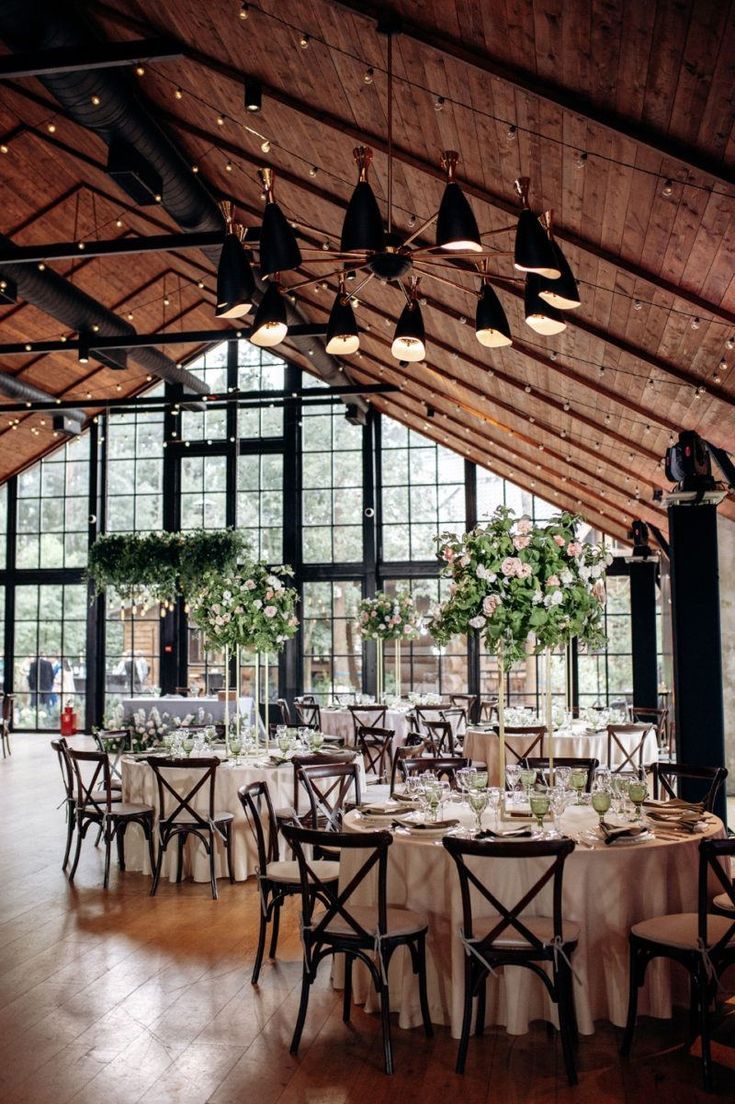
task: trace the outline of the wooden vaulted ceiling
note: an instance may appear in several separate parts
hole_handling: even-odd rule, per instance
[[[458,271],[452,279],[466,291],[425,280],[427,360],[402,369],[390,355],[390,338],[403,302],[398,291],[371,281],[361,297],[362,352],[349,363],[354,382],[397,384],[399,392],[371,398],[376,407],[548,499],[583,513],[595,526],[623,538],[634,515],[664,526],[666,514],[651,496],[666,485],[661,459],[673,435],[688,427],[731,452],[735,445],[735,307],[735,210],[733,105],[735,84],[735,5],[717,0],[651,0],[646,4],[581,0],[424,0],[395,0],[388,6],[405,21],[395,44],[394,137],[396,227],[407,234],[437,209],[442,189],[439,150],[455,147],[462,154],[458,173],[483,232],[512,227],[517,209],[512,181],[520,174],[531,176],[533,207],[554,209],[557,237],[579,279],[582,303],[558,337],[542,338],[522,322],[523,288],[505,254],[490,265],[514,335],[513,348],[486,351],[474,339],[474,279]],[[102,38],[117,41],[157,35],[172,36],[186,46],[185,58],[147,64],[137,86],[153,113],[216,194],[233,199],[246,225],[256,225],[262,204],[256,170],[267,162],[278,173],[277,198],[287,212],[335,244],[355,178],[351,149],[358,143],[374,147],[372,184],[384,206],[387,181],[386,38],[376,33],[377,4],[336,0],[257,0],[241,19],[239,1],[94,0],[84,6]],[[0,162],[4,232],[21,244],[175,230],[163,209],[135,209],[104,172],[106,151],[99,137],[69,121],[34,78],[2,87],[0,130],[14,136]],[[200,252],[77,260],[53,266],[123,316],[132,309],[136,329],[213,327],[213,269]],[[107,397],[139,391],[146,381],[142,369],[119,373],[56,354],[0,364],[55,395]],[[0,477],[5,477],[54,443],[31,417],[1,434]],[[2,342],[59,336],[58,323],[21,303],[0,313]],[[325,321],[337,285],[333,279],[299,291],[298,302],[311,320]],[[245,76],[262,81],[263,110],[253,117],[242,108]],[[491,238],[502,251],[512,249],[511,231]],[[309,369],[309,359],[290,346],[286,354]],[[720,509],[735,519],[732,496]],[[184,358],[192,348],[174,348],[169,355]]]

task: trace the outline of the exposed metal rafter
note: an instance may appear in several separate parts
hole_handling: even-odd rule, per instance
[[[154,39],[103,43],[81,46],[53,48],[14,54],[0,58],[0,80],[111,68],[127,67],[145,61],[162,61],[180,58],[183,53],[182,45],[169,39],[156,38]]]

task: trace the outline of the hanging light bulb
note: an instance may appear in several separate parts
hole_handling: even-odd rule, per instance
[[[345,275],[341,274],[339,289],[334,301],[327,326],[326,340],[326,352],[332,355],[351,355],[358,351],[360,342],[357,324],[349,297],[345,291]]]
[[[525,322],[538,333],[546,336],[558,334],[566,328],[566,322],[561,314],[557,309],[541,298],[539,294],[541,279],[537,274],[529,272],[526,277],[525,296]]]
[[[514,255],[514,266],[518,271],[534,273],[556,281],[562,274],[547,234],[535,213],[530,210],[528,202],[530,179],[522,176],[515,183],[524,208],[520,213],[516,233]]]
[[[349,202],[343,223],[340,248],[342,252],[349,252],[365,250],[373,252],[382,252],[385,246],[385,234],[380,211],[371,186],[368,180],[368,172],[373,156],[372,148],[359,146],[353,150],[353,157],[358,169],[358,181]]]
[[[426,351],[425,344],[425,330],[420,305],[418,301],[418,279],[413,276],[408,301],[402,312],[397,324],[391,348],[391,355],[399,361],[418,362],[425,358]]]
[[[455,179],[456,166],[460,156],[455,150],[447,150],[442,155],[441,164],[447,174],[447,182],[439,209],[437,220],[436,242],[437,246],[450,250],[481,252],[482,248],[478,226],[470,204]]]
[[[216,317],[229,318],[241,317],[251,311],[255,287],[255,282],[248,253],[243,246],[244,227],[234,223],[233,204],[224,200],[221,207],[227,226],[227,231],[220,257],[217,276]]]
[[[288,331],[286,311],[286,306],[278,280],[276,278],[268,287],[262,298],[255,316],[250,341],[257,346],[266,348],[275,346],[284,340]]]
[[[262,86],[260,82],[256,80],[250,79],[245,82],[244,97],[244,104],[247,111],[254,114],[259,113],[262,107]]]
[[[90,350],[89,336],[87,334],[80,332],[78,336],[78,360],[80,364],[86,364],[89,362]]]
[[[553,237],[552,228],[552,211],[546,211],[543,217],[544,222],[553,254],[560,270],[560,275],[558,279],[549,279],[542,276],[540,281],[539,294],[546,302],[560,310],[574,309],[580,306],[581,302],[576,281],[570,266],[559,245]]]
[[[259,256],[259,268],[261,277],[297,268],[302,264],[302,256],[293,229],[273,197],[274,172],[270,167],[259,170],[259,177],[264,190],[266,203],[260,235]]]
[[[478,299],[476,317],[476,336],[479,343],[490,348],[508,346],[512,344],[509,325],[505,313],[498,297],[491,285],[484,279]]]

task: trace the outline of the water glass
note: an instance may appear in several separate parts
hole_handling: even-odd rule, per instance
[[[647,785],[645,780],[635,779],[628,783],[627,789],[629,798],[635,807],[634,820],[639,821],[642,819],[641,810],[642,805],[647,796]]]
[[[564,790],[569,788],[572,767],[566,766],[555,766],[555,783]]]
[[[593,808],[599,817],[601,825],[605,815],[609,810],[612,802],[612,796],[609,789],[597,784],[592,789],[591,802]]]
[[[536,817],[537,821],[537,830],[536,834],[540,836],[544,836],[543,820],[549,811],[550,805],[550,798],[548,790],[543,788],[537,788],[529,793],[529,802],[532,815]]]
[[[320,731],[312,730],[309,737],[309,746],[312,751],[316,752],[320,750],[323,744],[324,739],[323,735]]]
[[[488,786],[489,775],[487,770],[474,769],[474,773],[470,779],[470,788],[473,790],[480,789],[484,789]]]
[[[186,735],[182,740],[181,744],[183,751],[187,758],[189,757],[194,746],[194,740],[192,736]]]
[[[229,741],[230,751],[234,756],[234,765],[239,765],[239,758],[242,748],[241,740],[239,735],[236,734],[231,736]]]
[[[485,789],[472,789],[469,793],[468,797],[470,808],[474,812],[476,819],[476,831],[479,833],[482,829],[482,816],[488,804],[488,791]]]
[[[530,802],[531,793],[531,789],[536,780],[536,773],[535,769],[530,769],[522,768],[520,774],[520,782],[525,792],[526,800]]]
[[[571,770],[570,785],[577,795],[576,805],[583,805],[582,795],[587,785],[588,771],[584,768],[575,768]]]
[[[521,771],[521,767],[520,764],[512,764],[506,766],[506,777],[509,790],[511,794],[511,800],[515,801],[515,793],[518,783]]]
[[[497,826],[501,797],[501,790],[497,787],[491,787],[486,791],[488,798],[487,806],[489,810],[494,824]]]
[[[566,789],[558,785],[551,791],[550,798],[550,810],[553,818],[554,830],[557,836],[561,837],[563,834],[561,826],[561,819],[568,803],[568,793]]]

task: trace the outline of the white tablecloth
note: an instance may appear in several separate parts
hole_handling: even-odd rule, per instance
[[[322,732],[343,738],[351,746],[354,742],[354,727],[352,714],[347,708],[320,708]],[[395,734],[393,744],[394,749],[405,744],[406,738],[410,728],[408,717],[411,709],[387,709],[385,718],[384,727],[394,730]]]
[[[231,761],[223,762],[216,773],[215,811],[233,812],[235,818],[234,827],[233,864],[236,881],[244,880],[255,873],[257,854],[254,837],[247,823],[238,795],[240,787],[264,779],[268,784],[273,805],[275,810],[292,808],[294,803],[294,770],[290,763],[277,766],[264,766],[262,758],[234,766]],[[158,792],[154,773],[145,761],[122,758],[123,797],[125,801],[144,803],[158,808]],[[203,882],[209,881],[208,859],[201,842],[190,836],[185,847],[184,875]],[[151,874],[148,852],[141,832],[133,827],[125,836],[126,868]],[[161,875],[175,881],[177,845],[169,845]],[[173,783],[178,790],[185,793],[196,781],[195,771],[178,775]],[[227,877],[226,857],[221,839],[217,838],[217,877]],[[204,786],[192,803],[197,811],[206,811],[208,798]],[[357,757],[360,774],[362,801],[366,795],[365,777],[362,759]],[[308,800],[302,789],[297,811],[305,811]]]
[[[607,765],[608,751],[607,731],[577,730],[557,730],[554,735],[554,755],[560,757],[576,757],[597,758],[601,765]],[[498,754],[499,737],[496,732],[477,727],[468,727],[464,742],[464,755],[473,760],[487,763],[490,776],[490,785],[500,785],[499,775]],[[643,764],[647,766],[658,761],[658,749],[655,730],[651,729],[645,739]],[[506,744],[521,755],[533,740],[533,735],[506,734]],[[619,733],[618,737],[623,746],[630,751],[640,742],[640,733]],[[619,766],[625,758],[613,742],[612,755],[612,767]],[[544,737],[543,755],[548,756],[550,748],[548,738]],[[536,758],[540,754],[537,747],[531,754]],[[633,762],[637,767],[637,757],[633,757]],[[515,762],[511,757],[505,756],[508,761]]]
[[[205,714],[211,714],[214,723],[224,722],[225,702],[216,697],[185,698],[179,695],[165,696],[136,697],[122,699],[122,704],[126,718],[138,709],[144,709],[147,715],[154,706],[161,714],[165,712],[174,717],[184,718],[188,714],[197,715],[201,708]],[[251,723],[253,704],[253,697],[240,697],[239,704],[241,715],[247,719],[247,723]],[[230,701],[230,714],[234,714],[235,702]]]
[[[578,846],[565,862],[563,916],[581,926],[580,939],[572,960],[576,974],[575,999],[580,1033],[593,1034],[595,1019],[625,1025],[628,993],[628,933],[634,923],[662,914],[696,910],[699,834],[672,842],[655,840],[630,846]],[[427,948],[428,995],[432,1022],[450,1025],[452,1036],[460,1037],[465,953],[458,934],[463,921],[457,869],[439,840],[429,841],[397,833],[388,855],[388,905],[408,908],[427,916],[429,928]],[[507,966],[487,983],[487,1023],[504,1025],[511,1034],[524,1034],[533,1019],[558,1020],[542,983],[527,970]],[[501,900],[515,903],[539,877],[549,860],[486,860],[482,876]],[[415,1027],[421,1024],[417,984],[405,950],[395,953],[389,972],[392,1009],[399,1012],[400,1027]],[[668,1018],[672,1011],[672,980],[669,966],[660,958],[649,965],[638,1013]],[[365,969],[354,970],[353,987],[354,999],[372,1011],[378,1007]],[[596,815],[587,807],[567,809],[563,825],[571,835],[595,823]],[[364,858],[365,852],[343,851],[339,884],[344,885]],[[551,889],[548,885],[534,904],[536,914],[552,915]],[[363,883],[353,903],[374,904],[375,879]],[[345,819],[346,830],[359,830],[360,815],[353,811]],[[488,903],[473,896],[477,916],[490,916]],[[722,824],[713,817],[707,835],[723,835]],[[335,984],[341,984],[341,962],[335,962]],[[469,820],[469,810],[460,805],[462,820]],[[475,925],[475,934],[481,934],[484,927]],[[454,807],[446,815],[457,816]]]

